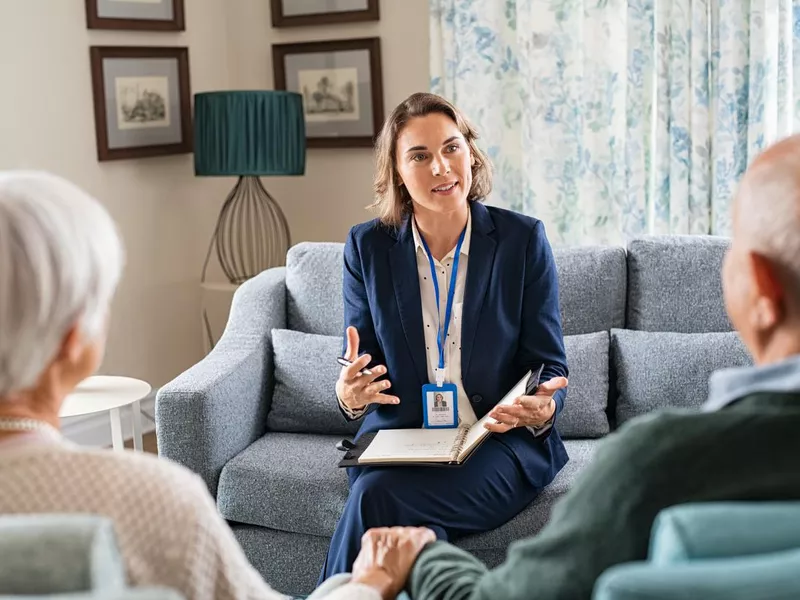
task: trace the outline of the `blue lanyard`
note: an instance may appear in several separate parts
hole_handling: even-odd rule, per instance
[[[438,371],[437,376],[437,386],[443,383],[444,368],[445,364],[444,357],[444,349],[451,318],[452,308],[454,299],[457,275],[460,256],[460,251],[465,237],[466,226],[460,236],[456,248],[447,299],[444,326],[442,327],[439,309],[440,300],[438,280],[433,257],[427,244],[420,231],[420,237],[428,258],[431,271],[432,280],[434,288],[437,311],[437,315],[439,321],[437,332],[437,343],[439,355]]]

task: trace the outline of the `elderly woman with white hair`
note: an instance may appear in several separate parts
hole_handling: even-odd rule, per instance
[[[100,204],[69,182],[51,175],[30,172],[0,172],[0,514],[63,513],[88,513],[106,516],[112,520],[131,586],[166,586],[190,599],[280,598],[250,565],[199,477],[182,467],[151,455],[80,448],[63,440],[59,432],[59,410],[66,395],[97,369],[103,355],[108,311],[123,267],[123,248],[112,219]],[[391,598],[398,593],[394,570],[408,568],[407,562],[432,538],[427,530],[415,530],[390,546],[367,542],[351,576],[327,582],[313,597],[363,599]]]

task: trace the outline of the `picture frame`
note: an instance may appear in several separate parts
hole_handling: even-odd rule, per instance
[[[193,149],[188,47],[137,47],[91,46],[90,55],[98,161],[104,161],[190,153]]]
[[[307,146],[315,148],[372,147],[383,124],[384,110],[380,38],[365,38],[299,43],[276,44],[272,46],[274,81],[275,89],[299,92],[303,97]]]
[[[86,0],[87,25],[89,29],[129,30],[148,31],[185,31],[184,0]]]
[[[379,0],[304,0],[300,2],[296,0],[271,0],[272,25],[276,28],[373,21],[379,20]]]

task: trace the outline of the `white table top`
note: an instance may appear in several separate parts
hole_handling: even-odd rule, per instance
[[[149,383],[134,378],[114,376],[92,376],[81,382],[73,393],[67,396],[60,411],[60,417],[71,417],[106,411],[128,405],[147,396],[152,391]]]
[[[224,292],[228,292],[232,293],[236,291],[240,286],[240,284],[236,284],[224,282],[205,282],[201,284],[201,288],[208,291]]]

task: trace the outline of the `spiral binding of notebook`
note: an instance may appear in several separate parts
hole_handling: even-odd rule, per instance
[[[463,447],[470,429],[469,427],[463,424],[460,424],[451,450],[451,460],[454,462],[458,461],[459,455]]]

